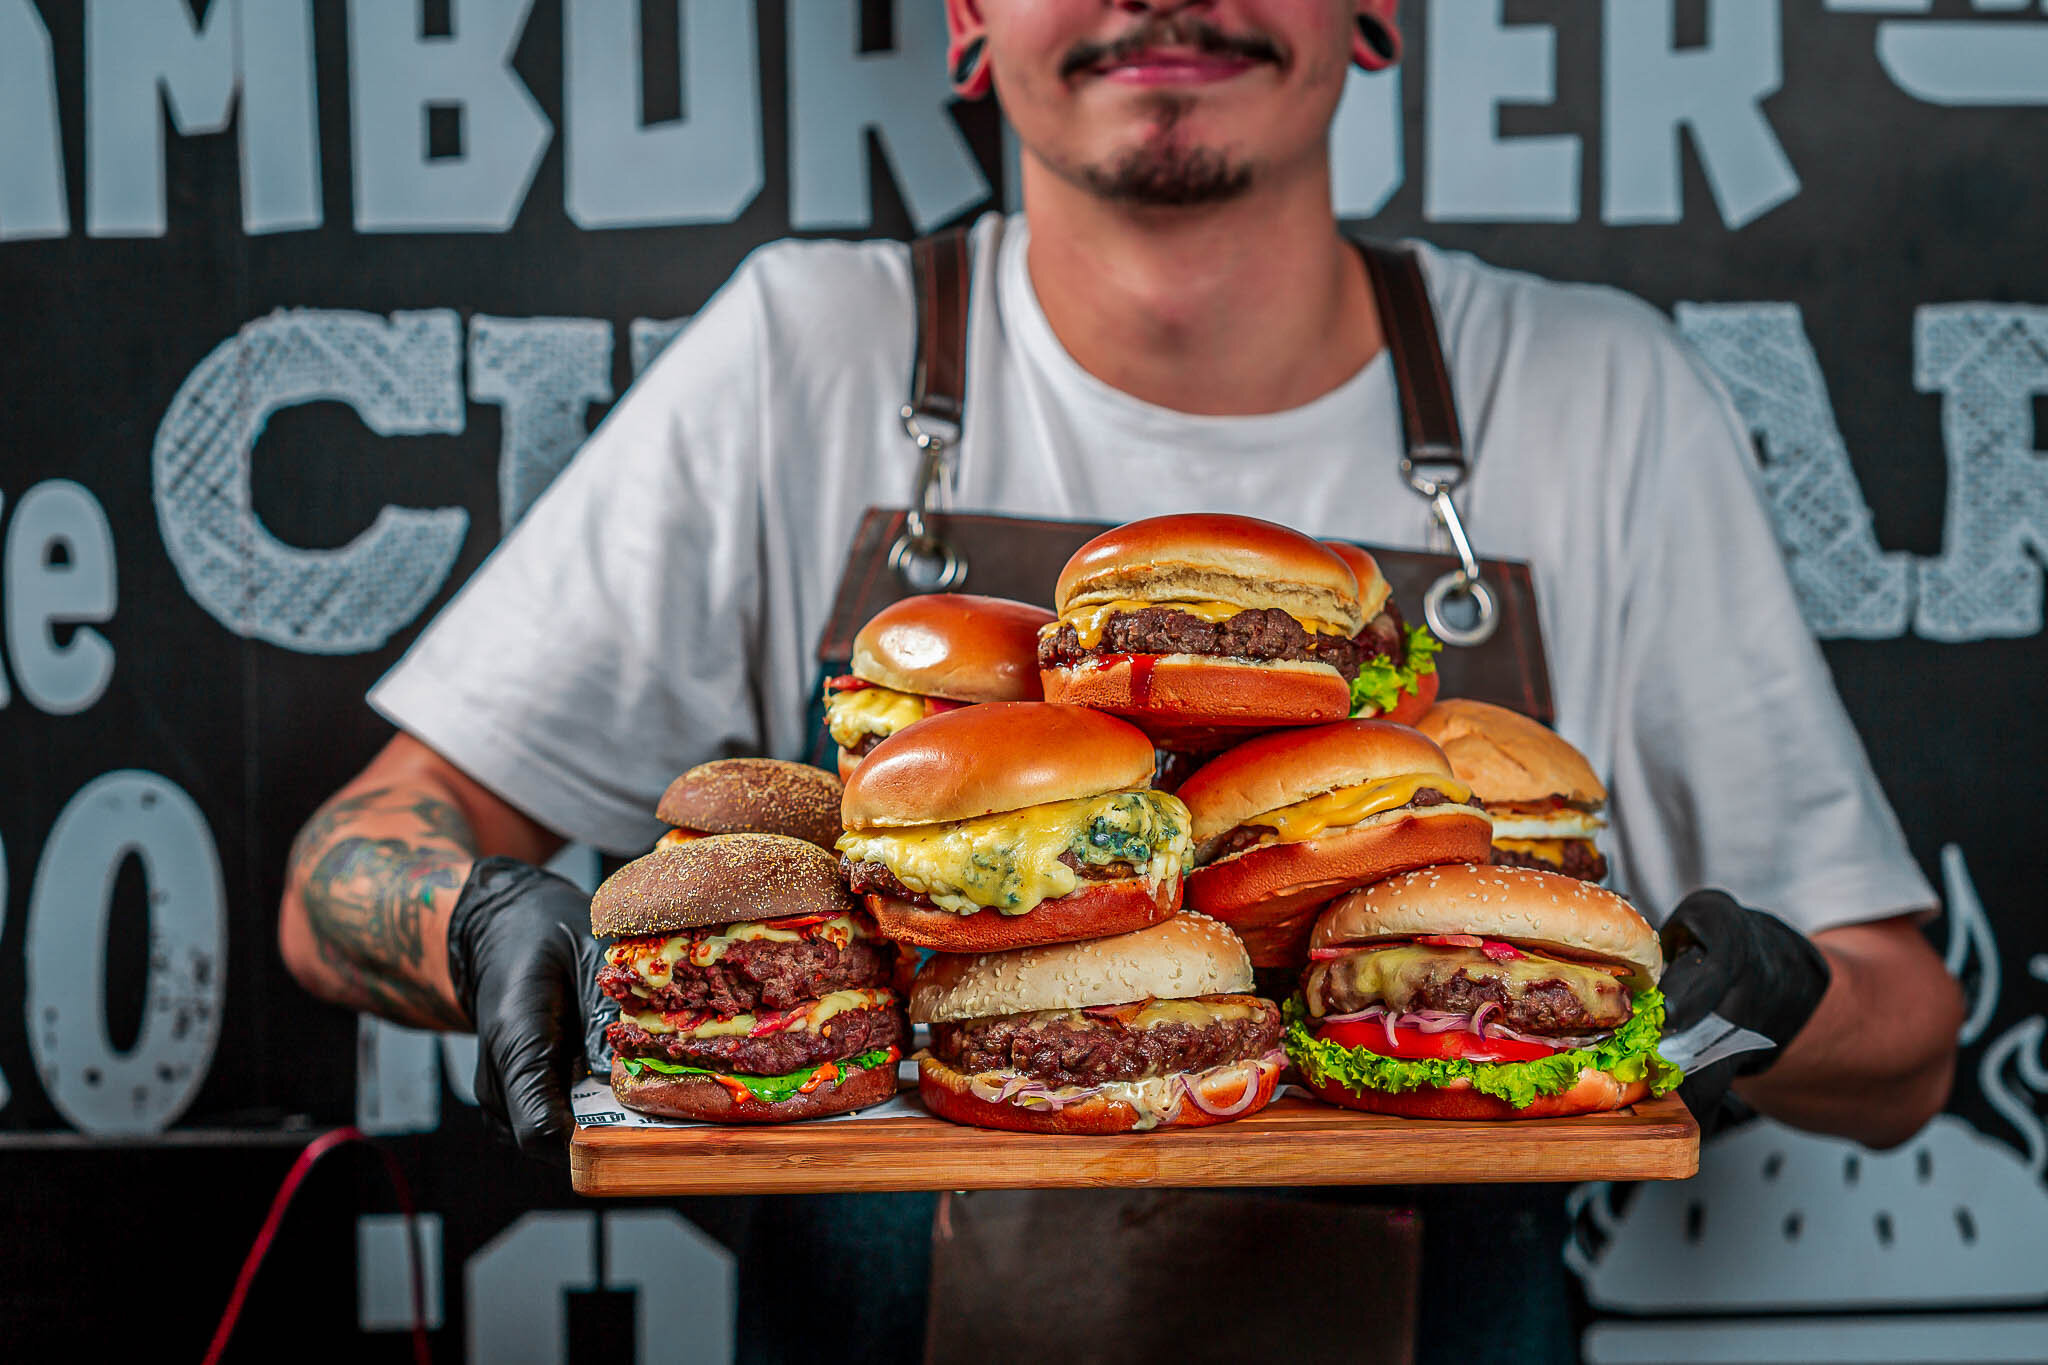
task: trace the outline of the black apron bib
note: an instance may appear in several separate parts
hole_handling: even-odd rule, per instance
[[[1544,1304],[1562,1297],[1562,1220],[1548,1213],[1563,1195],[1453,1190],[1200,1191],[1129,1189],[983,1192],[941,1195],[933,1222],[925,1360],[936,1365],[1056,1356],[1068,1361],[1240,1360],[1282,1353],[1310,1358],[1397,1362],[1492,1355],[1500,1336],[1452,1344],[1472,1313],[1495,1323],[1528,1359],[1547,1359],[1570,1338],[1494,1302],[1517,1285]],[[910,397],[898,414],[921,463],[909,505],[867,508],[855,533],[817,656],[826,673],[844,672],[856,631],[881,608],[915,593],[958,590],[1052,605],[1052,588],[1068,557],[1109,524],[943,511],[934,505],[965,418],[970,260],[965,228],[912,243],[918,337]],[[1402,475],[1430,502],[1452,554],[1369,546],[1400,602],[1423,604],[1423,618],[1447,647],[1438,657],[1443,694],[1488,700],[1550,723],[1555,713],[1529,565],[1475,555],[1451,497],[1467,470],[1460,424],[1424,279],[1411,250],[1360,241],[1393,362],[1403,417]],[[820,711],[815,761],[829,767]],[[1425,1226],[1441,1230],[1425,1253]]]

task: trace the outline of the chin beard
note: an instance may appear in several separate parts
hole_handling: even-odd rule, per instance
[[[1164,108],[1154,135],[1143,144],[1128,150],[1106,165],[1087,167],[1082,174],[1091,190],[1112,202],[1149,207],[1187,207],[1220,203],[1239,197],[1250,187],[1253,178],[1250,166],[1232,162],[1222,153],[1212,148],[1184,146],[1173,134],[1183,110],[1176,104]]]

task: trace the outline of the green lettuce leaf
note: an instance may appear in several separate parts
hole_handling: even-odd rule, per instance
[[[757,1100],[769,1103],[781,1102],[794,1096],[819,1070],[823,1063],[778,1076],[758,1076],[728,1073],[655,1059],[641,1058],[621,1058],[621,1063],[630,1075],[638,1076],[643,1069],[670,1075],[723,1075],[745,1087]],[[888,1065],[888,1049],[877,1048],[838,1063],[841,1073],[839,1084],[857,1071]]]
[[[1424,626],[1414,625],[1407,628],[1406,664],[1396,667],[1386,655],[1367,661],[1351,685],[1351,714],[1357,716],[1369,709],[1375,714],[1386,714],[1396,707],[1402,694],[1415,690],[1416,678],[1436,671],[1435,656],[1443,646]]]
[[[1662,994],[1653,988],[1634,996],[1634,1014],[1622,1028],[1592,1048],[1573,1049],[1526,1062],[1482,1063],[1459,1059],[1405,1060],[1381,1056],[1367,1049],[1345,1047],[1311,1035],[1304,1003],[1298,994],[1286,1003],[1284,1045],[1291,1060],[1309,1078],[1321,1084],[1337,1084],[1357,1094],[1373,1089],[1396,1094],[1466,1078],[1478,1091],[1524,1108],[1538,1098],[1568,1090],[1583,1068],[1608,1071],[1626,1084],[1648,1077],[1652,1096],[1660,1096],[1679,1086],[1684,1073],[1656,1053],[1665,1012]]]

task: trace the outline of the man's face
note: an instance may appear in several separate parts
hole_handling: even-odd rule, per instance
[[[1091,0],[979,0],[999,100],[1024,146],[1057,176],[1115,201],[1143,205],[1204,204],[1235,198],[1265,179],[1326,157],[1326,137],[1350,60],[1356,0],[1196,0],[1186,3]]]

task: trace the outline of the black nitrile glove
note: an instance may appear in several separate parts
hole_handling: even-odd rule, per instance
[[[449,920],[449,970],[456,997],[475,1024],[479,1043],[475,1087],[476,1098],[492,1125],[530,1156],[566,1165],[568,1139],[573,1126],[568,1091],[583,1074],[610,1066],[603,1036],[617,1005],[597,990],[595,980],[602,948],[589,932],[589,895],[562,877],[509,858],[493,857],[475,863]]]
[[[1660,984],[1666,1003],[1666,1028],[1674,1032],[1688,1028],[1710,1013],[1769,1038],[1775,1047],[1742,1053],[1688,1073],[1678,1092],[1708,1134],[1729,1117],[1734,1102],[1727,1092],[1734,1079],[1766,1071],[1815,1013],[1829,985],[1832,973],[1824,956],[1803,934],[1771,914],[1746,908],[1720,890],[1700,890],[1687,896],[1662,926],[1661,936],[1667,967]]]

